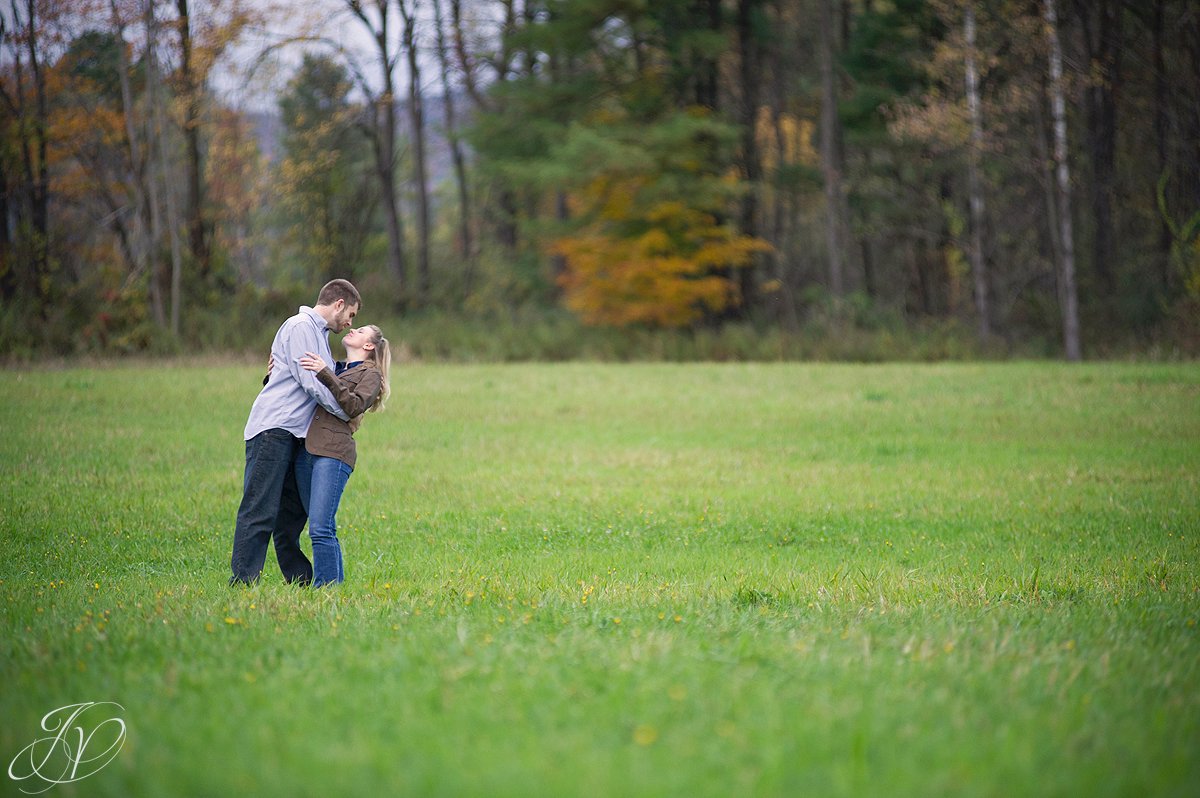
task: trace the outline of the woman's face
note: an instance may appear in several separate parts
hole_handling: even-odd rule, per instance
[[[367,327],[361,327],[350,330],[343,338],[343,345],[348,348],[352,347],[358,349],[368,349],[373,348],[371,332]]]

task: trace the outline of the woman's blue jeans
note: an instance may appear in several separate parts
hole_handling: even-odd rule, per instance
[[[336,515],[343,491],[353,469],[339,459],[313,455],[301,447],[296,460],[296,477],[301,499],[308,514],[313,556],[313,587],[343,582],[344,576],[341,547],[336,534]]]

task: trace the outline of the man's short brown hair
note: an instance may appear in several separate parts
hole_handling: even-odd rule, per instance
[[[328,306],[333,304],[340,299],[344,301],[347,306],[361,306],[361,298],[359,292],[347,279],[334,279],[323,286],[319,293],[316,304]]]

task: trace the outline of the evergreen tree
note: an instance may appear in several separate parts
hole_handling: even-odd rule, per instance
[[[307,54],[279,103],[284,129],[283,143],[284,157],[278,168],[281,202],[298,263],[289,270],[293,280],[311,283],[341,277],[353,279],[364,271],[363,254],[374,223],[378,192],[371,178],[367,143],[357,124],[363,111],[349,100],[352,85],[343,66],[326,57]]]

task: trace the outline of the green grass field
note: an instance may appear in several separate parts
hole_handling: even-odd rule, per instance
[[[139,366],[4,373],[0,396],[0,584],[0,766],[36,739],[43,714],[82,701],[117,701],[129,734],[118,757],[93,776],[46,793],[77,796],[562,795],[1198,795],[1200,785],[1200,365],[628,365],[398,366],[389,410],[366,419],[339,520],[348,582],[322,592],[285,586],[270,554],[262,584],[243,590],[225,586],[243,463],[242,429],[261,372],[246,366]],[[0,775],[0,794],[33,788]]]

